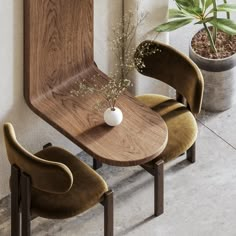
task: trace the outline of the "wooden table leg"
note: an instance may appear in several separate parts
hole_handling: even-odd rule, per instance
[[[102,167],[102,162],[99,161],[95,159],[93,159],[93,169],[96,170]]]
[[[52,143],[48,142],[50,143],[45,144],[43,147],[43,149],[45,149],[52,146]]]
[[[164,211],[164,161],[160,160],[155,164],[154,182],[154,215],[157,216],[161,215]]]

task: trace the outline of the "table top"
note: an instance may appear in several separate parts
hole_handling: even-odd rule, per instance
[[[70,92],[73,87],[74,82],[70,82],[65,84],[58,89],[46,94],[40,99],[36,99],[32,104],[35,111],[47,121],[90,155],[103,163],[116,166],[130,166],[143,164],[157,157],[164,149],[167,143],[168,135],[167,127],[161,116],[149,108],[142,104],[128,93],[119,98],[117,105],[122,111],[124,117],[122,122],[119,126],[111,127],[105,124],[103,118],[103,112],[99,112],[94,109],[96,98],[95,94],[83,97],[75,97],[71,96]],[[91,78],[91,73],[100,73],[105,77],[107,76],[101,73],[95,66],[87,72]],[[83,79],[87,75],[83,73]],[[74,78],[76,82],[80,78]]]

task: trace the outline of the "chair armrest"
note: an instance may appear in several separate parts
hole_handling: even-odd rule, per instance
[[[4,135],[7,152],[9,161],[12,165],[16,165],[21,171],[26,173],[31,177],[31,181],[32,187],[36,188],[40,190],[52,193],[64,193],[68,191],[71,187],[73,183],[73,176],[69,168],[64,164],[57,162],[50,161],[42,159],[30,153],[20,145],[16,139],[14,130],[11,124],[8,123],[4,125]]]

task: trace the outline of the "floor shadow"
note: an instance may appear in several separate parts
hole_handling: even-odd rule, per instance
[[[150,216],[146,218],[147,219],[142,220],[139,222],[138,222],[133,225],[132,225],[124,230],[120,231],[117,235],[118,236],[122,236],[126,235],[136,229],[140,227],[150,221],[156,218],[155,216]]]
[[[179,162],[167,169],[166,168],[165,174],[174,173],[180,171],[184,169],[190,165],[192,164],[186,159],[185,159]]]

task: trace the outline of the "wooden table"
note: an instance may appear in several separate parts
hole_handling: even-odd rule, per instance
[[[103,112],[99,112],[94,109],[95,102],[97,98],[95,95],[91,95],[83,97],[77,97],[71,96],[70,92],[73,88],[74,82],[80,78],[74,78],[74,79],[60,87],[49,92],[40,98],[32,101],[31,108],[38,114],[59,131],[66,136],[73,142],[93,157],[103,163],[116,166],[131,166],[144,164],[158,156],[164,149],[167,143],[168,136],[166,124],[160,116],[149,108],[142,104],[133,97],[127,93],[118,100],[117,106],[122,110],[124,118],[122,123],[116,127],[111,127],[105,124],[103,118]],[[94,65],[87,73],[102,73]],[[83,78],[87,75],[83,74]],[[105,78],[107,76],[103,74]]]
[[[25,98],[27,103],[33,111],[97,160],[110,165],[123,166],[141,165],[157,157],[163,150],[167,143],[167,128],[163,119],[149,108],[141,104],[134,98],[128,94],[121,97],[117,105],[123,111],[124,119],[122,124],[116,127],[112,128],[104,124],[103,117],[103,113],[95,111],[93,108],[96,101],[96,96],[76,97],[71,96],[70,92],[75,85],[75,81],[85,80],[87,81],[93,77],[99,75],[98,83],[102,83],[109,78],[98,69],[94,63],[93,40],[93,0],[80,1],[76,0],[50,1],[34,0],[35,1],[24,0],[24,41],[25,45],[24,70],[25,74],[24,89]]]

